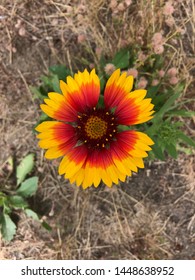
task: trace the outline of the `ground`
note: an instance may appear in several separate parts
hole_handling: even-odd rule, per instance
[[[132,3],[135,12],[128,12],[127,5],[128,1],[118,1],[118,4],[125,2],[125,12],[120,5],[114,16],[111,5],[115,1],[78,1],[28,0],[20,1],[2,0],[0,4],[0,73],[1,77],[0,88],[0,150],[0,183],[6,183],[6,176],[2,170],[6,161],[9,156],[15,156],[17,163],[25,155],[32,151],[36,156],[36,166],[33,172],[39,177],[39,188],[37,194],[30,202],[31,206],[51,227],[52,231],[46,231],[39,223],[28,218],[21,212],[17,221],[17,232],[14,238],[9,244],[0,239],[0,259],[195,259],[195,209],[194,156],[181,152],[177,160],[168,158],[163,162],[157,160],[153,162],[146,161],[146,168],[135,174],[125,182],[110,189],[102,185],[97,189],[91,188],[84,191],[69,183],[57,174],[57,164],[44,160],[43,153],[38,147],[36,138],[32,130],[40,115],[39,101],[34,99],[29,87],[38,85],[40,76],[48,71],[50,65],[62,62],[73,69],[78,69],[87,59],[93,64],[96,60],[95,52],[102,48],[110,56],[123,44],[131,43],[137,36],[136,9],[142,12],[153,13],[152,23],[150,15],[142,20],[142,24],[154,27],[153,33],[162,28],[167,33],[167,27],[159,25],[161,21],[153,12],[168,1],[151,1],[145,8],[143,0],[138,4]],[[193,97],[194,75],[194,25],[193,16],[195,11],[193,1],[173,1],[175,6],[175,24],[185,30],[183,37],[177,42],[167,42],[176,49],[173,63],[179,70],[182,79],[184,75],[189,75],[184,97]],[[187,120],[185,129],[189,135],[193,135],[193,120]],[[167,37],[173,33],[169,29]]]

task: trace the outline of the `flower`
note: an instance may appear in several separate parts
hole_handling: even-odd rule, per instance
[[[79,34],[77,38],[78,43],[82,43],[86,41],[86,35],[84,34]]]
[[[79,72],[72,77],[68,75],[66,83],[60,80],[60,87],[62,94],[54,92],[48,93],[48,99],[44,100],[46,104],[41,104],[41,108],[47,115],[56,120],[43,122],[35,128],[39,133],[36,137],[40,139],[39,146],[47,150],[44,156],[48,159],[55,159],[63,156],[59,166],[59,175],[65,174],[65,178],[69,179],[71,183],[76,182],[76,185],[85,188],[89,187],[93,185],[97,187],[102,180],[107,186],[111,187],[113,183],[118,184],[119,180],[124,182],[127,176],[131,176],[132,171],[137,172],[138,168],[144,168],[143,158],[147,157],[147,151],[151,150],[150,146],[154,144],[152,140],[144,133],[129,129],[125,131],[121,127],[143,123],[153,118],[153,105],[150,98],[144,99],[147,93],[145,89],[136,90],[131,92],[133,85],[133,76],[126,76],[126,73],[121,74],[118,68],[109,78],[105,87],[104,96],[100,97],[100,80],[93,69],[90,73],[86,70]],[[101,97],[104,99],[104,105],[98,101],[102,101]]]
[[[140,79],[138,83],[138,88],[146,88],[146,87],[148,83],[147,79],[144,77],[140,77]]]
[[[177,69],[174,67],[170,68],[167,72],[167,75],[170,77],[176,76],[177,74]]]
[[[152,40],[153,45],[158,45],[163,43],[163,37],[161,33],[159,32],[158,32],[153,35]]]
[[[158,79],[154,79],[152,82],[152,86],[157,86],[159,84],[159,80]]]
[[[164,7],[163,14],[167,16],[168,16],[172,15],[174,11],[174,7],[173,7],[171,2],[169,1],[167,2],[166,3]]]
[[[169,81],[171,83],[169,84],[176,85],[179,81],[179,80],[176,76],[172,76]]]
[[[163,45],[156,45],[154,48],[155,55],[156,54],[162,54],[164,52],[164,48]]]
[[[107,75],[111,75],[116,69],[114,64],[110,63],[109,63],[107,64],[106,64],[104,68],[105,72]]]
[[[162,77],[160,78],[164,77],[165,73],[165,71],[161,69],[161,71],[160,69],[158,73],[159,77]]]
[[[127,71],[127,76],[131,76],[130,75],[134,77],[135,78],[137,78],[138,74],[138,73],[137,69],[133,68],[129,68]]]

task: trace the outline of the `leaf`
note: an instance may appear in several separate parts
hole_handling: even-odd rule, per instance
[[[106,82],[103,76],[101,77],[100,78],[100,86],[101,92],[103,92],[105,87]]]
[[[166,112],[170,109],[171,106],[180,95],[182,93],[178,92],[176,93],[169,98],[161,108],[157,114],[156,112],[155,119],[154,117],[153,122],[155,122],[159,121],[160,117],[161,119],[165,113]]]
[[[25,212],[27,216],[34,219],[35,220],[39,221],[39,217],[38,216],[33,210],[29,209],[25,209]]]
[[[59,79],[57,75],[53,75],[53,77],[51,79],[52,86],[54,90],[55,91],[59,93],[61,93],[60,84]]]
[[[115,66],[117,68],[124,69],[122,68],[127,68],[129,65],[130,54],[128,49],[123,49],[118,52],[117,52],[112,61],[112,62]]]
[[[164,152],[163,151],[161,147],[159,146],[158,142],[159,141],[154,139],[155,144],[152,146],[152,150],[156,157],[157,158],[163,161],[165,160]]]
[[[12,195],[14,196],[10,196],[8,199],[9,206],[10,206],[17,209],[19,208],[20,209],[25,209],[28,205],[28,204],[24,199],[24,198],[18,195]]]
[[[26,175],[30,173],[32,170],[34,166],[34,154],[30,154],[26,156],[17,167],[16,170],[17,182],[17,186],[23,182],[24,178],[25,180]]]
[[[4,239],[9,242],[10,241],[12,240],[14,235],[15,235],[16,231],[16,226],[9,216],[10,215],[4,214],[3,214],[0,219],[1,231],[1,233]]]
[[[17,190],[17,194],[18,194],[24,197],[28,197],[34,195],[37,190],[38,186],[38,178],[39,177],[36,176],[32,177],[24,181],[21,185]]]
[[[61,64],[59,65],[54,65],[50,67],[49,66],[49,71],[58,76],[58,79],[61,80],[66,81],[67,76],[71,75],[71,72],[70,71],[65,65]]]
[[[180,131],[178,134],[178,138],[182,140],[184,142],[191,146],[195,147],[195,141],[193,140],[182,132]]]
[[[52,229],[50,225],[44,221],[43,220],[42,225],[46,230],[51,231]]]
[[[176,148],[173,144],[169,144],[169,146],[167,143],[166,148],[167,152],[174,158],[176,159],[178,154],[177,153]]]
[[[195,112],[191,111],[183,110],[172,110],[174,111],[170,111],[169,110],[168,115],[175,116],[176,116],[191,117],[195,115]]]
[[[161,69],[163,67],[164,59],[162,55],[160,55],[156,54],[155,56],[154,54],[154,60],[155,58],[153,68],[156,69]]]
[[[43,99],[46,97],[44,96],[43,96],[40,90],[40,88],[31,86],[29,86],[30,91],[32,92],[33,96],[34,99],[38,98],[39,99]]]
[[[147,97],[149,98],[153,98],[157,93],[158,92],[161,85],[159,84],[155,86],[151,86],[147,88]]]

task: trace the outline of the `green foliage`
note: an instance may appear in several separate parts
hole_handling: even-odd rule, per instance
[[[29,178],[25,180],[25,179],[33,169],[34,165],[34,154],[30,154],[24,157],[20,163],[16,168],[17,186],[6,188],[6,186],[0,188],[0,231],[4,240],[8,242],[12,240],[15,234],[16,230],[16,226],[12,218],[12,214],[23,210],[27,216],[31,217],[36,220],[39,220],[38,215],[30,209],[28,203],[27,198],[33,196],[37,190],[38,186],[38,177],[34,176]],[[12,165],[13,159],[11,162],[9,158],[9,163],[10,161]]]
[[[121,49],[112,57],[102,55],[97,66],[100,82],[102,95],[100,97],[99,106],[104,106],[103,97],[103,92],[109,76],[105,71],[105,66],[110,63],[124,71],[126,71],[130,68],[135,68],[138,72],[138,76],[135,80],[134,90],[138,88],[138,82],[140,77],[144,77],[148,80],[147,91],[147,98],[152,98],[152,102],[154,105],[155,114],[153,119],[145,124],[139,125],[139,130],[146,132],[154,141],[155,143],[150,153],[151,159],[157,158],[165,161],[167,154],[177,159],[178,149],[179,146],[180,151],[183,144],[185,152],[185,145],[194,147],[195,143],[192,139],[183,133],[184,127],[183,129],[184,123],[180,122],[178,124],[178,117],[182,117],[182,118],[194,116],[194,112],[184,109],[183,104],[189,100],[182,101],[182,96],[185,86],[185,81],[178,82],[175,86],[171,85],[169,81],[169,77],[165,72],[165,77],[160,77],[158,73],[161,70],[166,69],[163,55],[153,54],[147,55],[147,49],[143,50],[142,51],[139,46],[133,46]],[[63,65],[56,65],[49,68],[49,75],[41,77],[42,85],[38,88],[33,88],[32,91],[37,98],[41,99],[46,96],[49,91],[55,91],[60,92],[59,85],[59,80],[62,79],[66,82],[66,77],[70,74],[70,70]],[[140,61],[138,54],[140,51],[148,56],[146,56],[144,61]],[[50,118],[42,114],[38,123]],[[153,85],[154,80],[158,81]],[[121,126],[120,130],[124,130]]]
[[[24,181],[21,185],[17,190],[17,194],[18,194],[24,197],[29,197],[35,194],[37,190],[38,186],[38,177],[34,176],[35,177],[32,177]]]
[[[130,51],[127,49],[123,49],[116,53],[116,54],[111,62],[116,68],[118,68],[123,69],[128,67],[129,63],[130,55]]]
[[[5,240],[9,242],[10,241],[12,240],[16,232],[16,226],[8,214],[3,213],[0,217],[0,221],[1,231],[2,236]]]
[[[16,171],[17,181],[17,185],[21,184],[27,175],[28,174],[31,172],[34,166],[34,154],[30,154],[26,156],[17,167]]]

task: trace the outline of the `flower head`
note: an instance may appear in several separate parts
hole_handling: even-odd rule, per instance
[[[156,45],[155,44],[154,49],[155,54],[162,54],[164,51],[164,46],[162,45]]]
[[[140,77],[140,79],[138,83],[138,88],[146,88],[146,87],[148,83],[147,79],[144,77]]]
[[[104,69],[107,75],[111,75],[116,69],[114,65],[115,64],[109,63],[105,65]]]
[[[138,73],[137,69],[133,68],[129,68],[127,71],[127,76],[134,76],[132,77],[137,78],[138,74]]]
[[[153,145],[153,141],[144,133],[132,130],[121,131],[121,126],[129,126],[146,122],[152,118],[153,110],[154,106],[149,98],[145,99],[146,94],[146,90],[141,89],[130,92],[133,86],[133,76],[127,76],[125,72],[121,75],[119,68],[108,79],[104,92],[104,106],[99,104],[100,96],[100,81],[94,69],[90,73],[86,70],[83,72],[79,72],[72,77],[68,75],[66,83],[60,80],[60,86],[62,93],[50,92],[47,99],[44,100],[46,104],[41,104],[41,109],[49,116],[56,120],[43,122],[35,128],[39,133],[37,137],[40,139],[39,144],[40,148],[47,149],[45,157],[49,159],[54,159],[59,157],[63,157],[59,166],[59,175],[65,174],[65,178],[69,179],[71,183],[76,182],[77,185],[86,188],[93,185],[96,187],[100,184],[101,180],[108,186],[112,186],[113,181],[116,185],[119,180],[125,181],[126,176],[131,176],[132,171],[137,172],[138,168],[144,168],[143,158],[147,156],[147,151],[151,150],[150,145]]]
[[[165,3],[163,14],[167,16],[169,16],[173,14],[174,10],[174,8],[171,2],[172,1],[168,1],[167,3],[166,1],[166,5]]]
[[[177,69],[174,67],[170,68],[167,72],[167,75],[170,77],[176,76],[177,74]]]
[[[170,77],[170,81],[169,79],[170,84],[175,85],[179,82],[179,79],[175,76]]]

